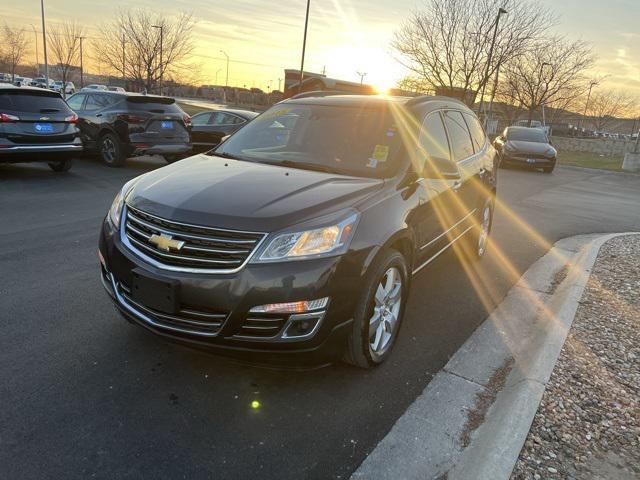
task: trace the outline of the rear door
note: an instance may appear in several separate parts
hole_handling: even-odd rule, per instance
[[[58,93],[46,90],[16,89],[0,90],[0,137],[6,138],[13,143],[26,145],[33,144],[51,144],[72,142],[76,136],[75,115],[67,105]]]

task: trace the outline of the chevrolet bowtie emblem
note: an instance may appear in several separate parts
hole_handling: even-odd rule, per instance
[[[48,120],[51,118],[47,117],[40,117],[41,122],[42,121]]]
[[[159,235],[154,234],[149,238],[149,242],[155,245],[159,249],[168,252],[172,250],[174,251],[178,251],[184,246],[185,242],[183,241],[173,239],[171,236],[164,234]]]

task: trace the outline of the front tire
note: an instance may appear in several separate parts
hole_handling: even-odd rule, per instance
[[[48,164],[51,169],[55,172],[66,172],[70,170],[74,161],[71,159],[66,159],[61,161],[49,162]]]
[[[99,145],[99,152],[103,162],[110,167],[119,167],[123,166],[126,159],[124,152],[124,149],[120,141],[116,135],[112,133],[106,133],[101,137]]]
[[[403,318],[406,300],[408,293],[409,275],[406,261],[403,255],[393,249],[382,254],[371,269],[366,278],[364,287],[354,317],[353,327],[349,335],[348,342],[344,357],[345,362],[363,368],[371,368],[381,364],[389,357],[396,340]]]

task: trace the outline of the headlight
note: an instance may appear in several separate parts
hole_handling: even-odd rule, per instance
[[[347,248],[354,232],[358,216],[355,214],[337,224],[320,228],[303,231],[279,234],[273,238],[255,261],[264,262],[322,256],[339,252]]]
[[[114,228],[118,229],[120,225],[121,214],[127,197],[133,187],[141,177],[141,175],[127,182],[116,196],[113,201],[108,213],[108,218]]]

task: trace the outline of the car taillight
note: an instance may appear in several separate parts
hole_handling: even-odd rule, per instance
[[[192,121],[191,117],[187,114],[186,113],[183,117],[184,122],[186,126],[190,126],[192,125]]]
[[[65,122],[71,123],[72,124],[76,124],[78,121],[78,117],[75,113],[65,118]]]
[[[135,124],[139,124],[144,123],[147,121],[148,117],[141,116],[128,114],[118,114],[116,117],[117,119],[128,123]]]
[[[20,118],[14,115],[7,114],[3,113],[0,113],[0,123],[9,123],[16,122],[20,120]]]

